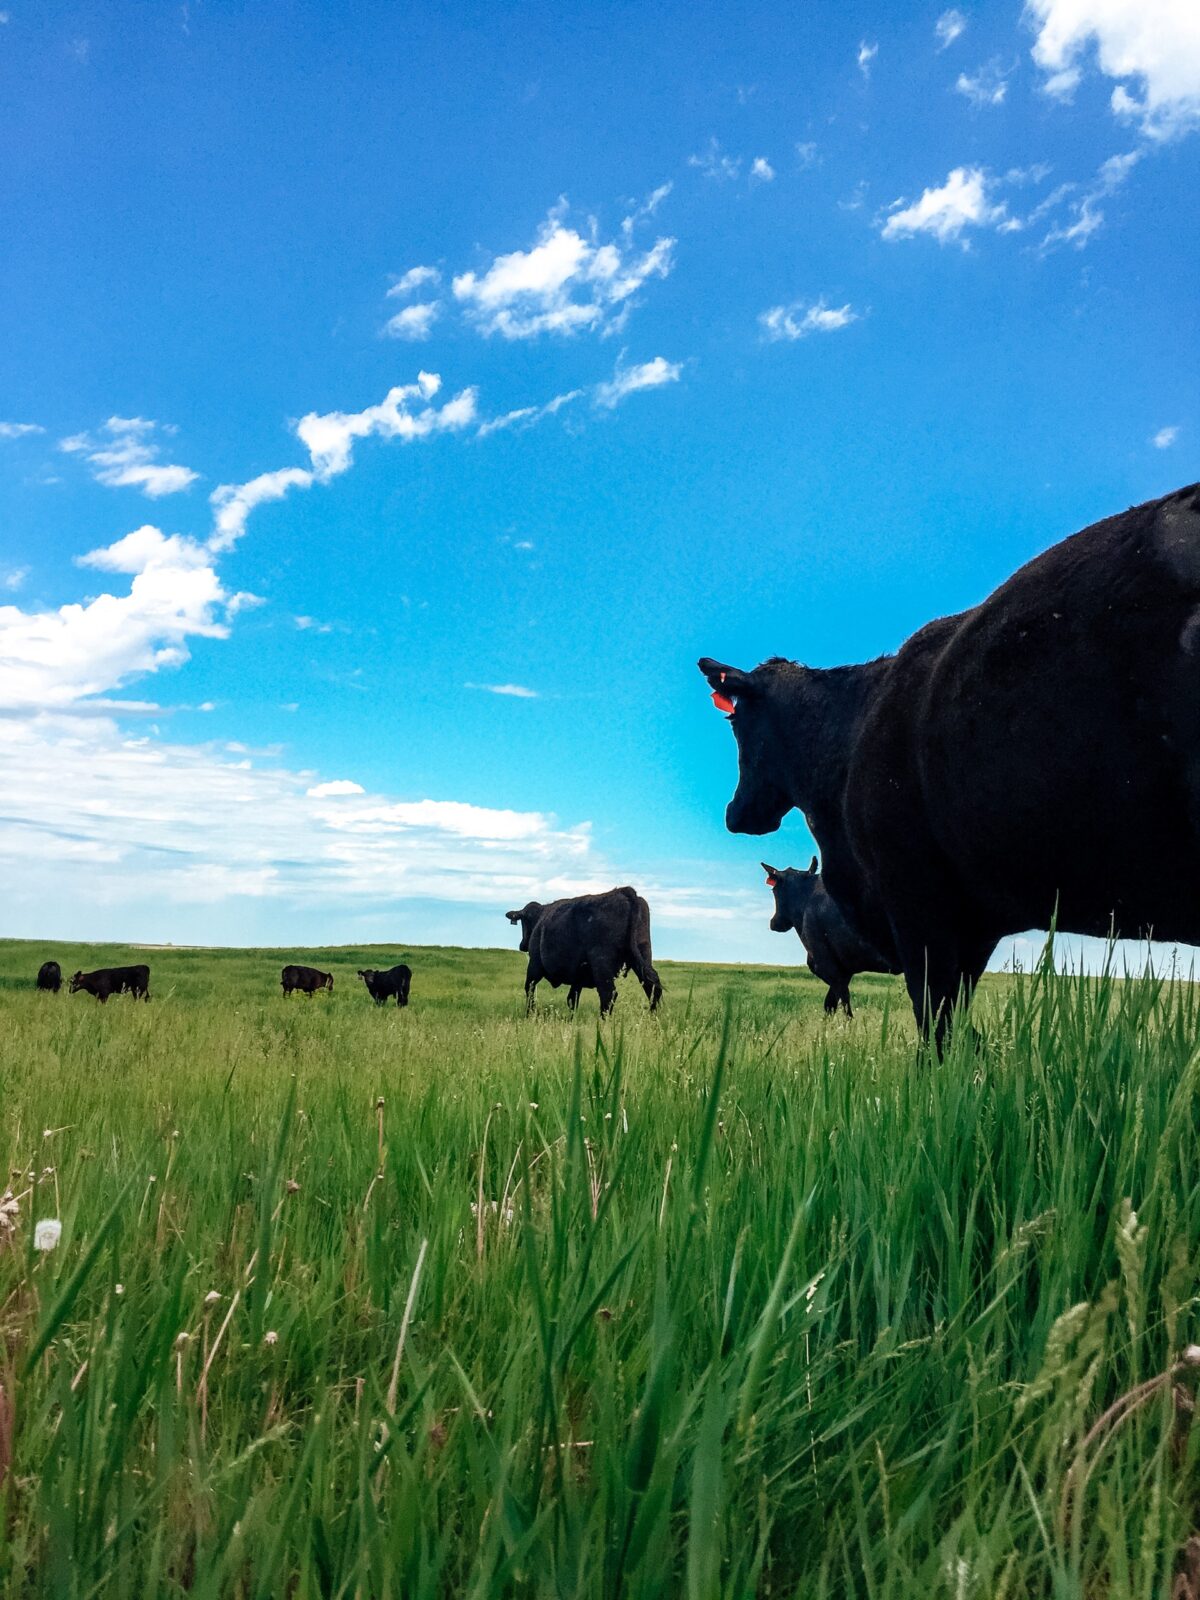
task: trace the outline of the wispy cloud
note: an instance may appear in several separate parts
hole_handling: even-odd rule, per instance
[[[619,363],[612,379],[596,386],[593,392],[597,406],[613,408],[628,396],[638,391],[655,388],[677,381],[682,371],[682,363],[670,363],[661,355],[650,361],[630,367],[624,367]]]
[[[641,253],[632,248],[627,233],[623,244],[598,241],[594,231],[589,238],[565,223],[565,201],[550,213],[531,248],[497,256],[482,274],[471,271],[453,277],[452,292],[470,322],[485,334],[513,340],[528,339],[544,333],[571,335],[584,331],[613,332],[624,325],[637,293],[652,277],[664,278],[672,271],[674,239],[660,236],[651,248]]]
[[[969,241],[964,236],[969,229],[1001,225],[1006,217],[1006,205],[990,199],[995,182],[979,167],[957,167],[950,172],[944,184],[926,189],[916,202],[897,201],[882,225],[882,236],[889,241],[910,238],[922,233],[932,235],[940,244],[959,243],[967,249]]]
[[[1091,183],[1085,186],[1070,183],[1061,185],[1029,215],[1028,223],[1036,222],[1062,204],[1066,205],[1066,219],[1049,229],[1038,248],[1044,253],[1062,244],[1081,250],[1104,224],[1106,214],[1101,203],[1116,193],[1142,158],[1143,150],[1137,149],[1109,158],[1103,163]]]
[[[977,69],[974,74],[960,73],[955,84],[956,91],[970,101],[977,109],[998,106],[1003,103],[1007,95],[1008,75],[996,59]]]
[[[959,9],[952,8],[943,12],[938,18],[935,24],[935,34],[938,49],[943,50],[947,48],[965,32],[968,26],[967,19]]]
[[[535,699],[540,698],[539,692],[528,687],[512,683],[496,684],[491,684],[468,682],[463,687],[469,690],[486,692],[495,695],[523,699]]]
[[[482,438],[492,433],[514,427],[531,427],[545,418],[553,415],[582,396],[586,391],[582,389],[575,389],[553,397],[550,401],[540,405],[530,405],[515,409],[482,423],[478,430],[478,436]]]
[[[796,143],[795,150],[798,165],[802,171],[815,165],[818,160],[818,147],[815,141],[805,141]]]
[[[750,175],[751,181],[764,182],[772,182],[777,174],[766,157],[755,157],[751,167]]]
[[[1170,448],[1179,437],[1180,429],[1176,424],[1160,428],[1153,436],[1151,442],[1156,449],[1163,450]]]
[[[872,65],[878,54],[879,47],[877,42],[869,44],[864,39],[860,44],[857,54],[857,65],[864,79],[869,80],[871,73]]]
[[[23,585],[30,571],[29,566],[22,566],[9,569],[3,574],[2,583],[3,587],[11,592],[19,590]]]
[[[434,324],[440,315],[441,307],[437,302],[419,302],[409,306],[392,316],[384,326],[383,331],[386,336],[411,341],[422,341],[428,339]]]
[[[440,283],[441,274],[437,268],[429,265],[417,265],[407,270],[387,291],[389,297],[402,297],[426,286]]]
[[[0,439],[13,440],[43,433],[45,429],[38,424],[26,423],[0,422]]]
[[[840,330],[860,319],[860,314],[848,304],[838,307],[829,307],[825,297],[814,302],[796,301],[775,306],[760,314],[759,321],[765,338],[768,342],[801,340],[814,333],[826,333]]]
[[[139,417],[127,418],[112,416],[104,423],[97,436],[83,433],[61,440],[60,449],[68,454],[78,454],[87,460],[97,481],[108,487],[134,487],[150,498],[159,498],[185,490],[199,478],[197,473],[183,466],[159,463],[160,447],[155,441],[158,423]]]
[[[733,157],[724,152],[715,136],[711,136],[705,149],[688,157],[688,165],[700,171],[705,177],[714,181],[727,181],[737,178],[741,172],[742,161],[741,157]]]

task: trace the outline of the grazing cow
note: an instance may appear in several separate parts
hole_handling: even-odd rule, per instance
[[[135,999],[150,1000],[149,988],[150,970],[147,964],[107,969],[99,969],[90,973],[76,972],[69,981],[69,992],[73,994],[81,991],[91,994],[103,1005],[112,994],[130,993]]]
[[[62,980],[61,968],[58,962],[49,959],[40,966],[35,984],[38,990],[56,993],[60,991]]]
[[[395,997],[397,1007],[407,1006],[411,981],[411,970],[406,964],[398,964],[390,969],[384,970],[367,969],[358,971],[358,975],[364,982],[368,992],[377,1006],[383,1006],[389,998]]]
[[[801,809],[821,850],[826,886],[858,931],[899,960],[919,1023],[941,1041],[955,996],[969,995],[998,941],[1008,933],[1052,924],[1062,931],[1200,943],[1200,484],[1091,525],[1031,561],[974,609],[929,623],[891,656],[859,666],[818,671],[778,657],[744,672],[706,657],[698,663],[733,726],[739,752],[739,784],[725,815],[729,830],[759,835],[776,829],[791,806]]]
[[[332,975],[308,966],[291,964],[284,967],[281,974],[281,984],[284,998],[288,996],[294,991],[303,992],[309,999],[317,989],[333,990],[334,982]]]
[[[899,969],[856,933],[826,889],[814,855],[809,869],[777,868],[763,862],[767,884],[774,892],[775,909],[769,924],[773,932],[784,933],[795,929],[807,953],[807,965],[814,975],[829,986],[823,1007],[828,1015],[840,1004],[849,1018],[853,1015],[849,987],[850,979],[859,972],[896,973]]]
[[[635,973],[655,1011],[662,994],[662,986],[652,960],[649,905],[632,887],[624,886],[601,893],[562,899],[545,906],[535,901],[505,914],[510,922],[522,926],[521,951],[529,954],[525,986],[528,1011],[534,1009],[536,985],[544,977],[554,988],[568,984],[568,1006],[574,1010],[583,987],[597,989],[602,1016],[609,1013],[616,999],[615,979],[629,969]]]

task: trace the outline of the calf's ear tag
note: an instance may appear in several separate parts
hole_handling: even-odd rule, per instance
[[[773,875],[769,875],[766,880],[767,886],[774,888],[777,884],[777,878]]]
[[[735,713],[735,705],[732,699],[716,690],[712,695],[712,701],[715,707],[726,714],[731,715]]]

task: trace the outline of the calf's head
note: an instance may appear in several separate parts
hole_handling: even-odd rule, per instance
[[[69,984],[69,993],[74,993],[78,991],[81,986],[83,975],[81,971],[77,970],[75,974],[71,977]]]
[[[739,777],[737,789],[725,812],[728,831],[758,835],[776,830],[793,803],[786,790],[784,774],[786,754],[778,742],[769,672],[762,667],[748,673],[708,658],[701,658],[697,665],[713,689],[713,704],[726,715],[732,725],[738,749]]]
[[[807,871],[790,868],[779,869],[763,862],[767,885],[774,891],[775,908],[769,924],[772,931],[785,933],[793,929],[800,930],[808,903],[817,884],[818,874],[818,860],[814,855]]]
[[[511,910],[505,913],[507,920],[521,928],[521,936],[519,951],[528,953],[529,948],[529,940],[534,927],[543,910],[541,903],[531,901],[519,910]]]

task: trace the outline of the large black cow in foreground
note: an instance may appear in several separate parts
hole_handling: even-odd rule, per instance
[[[778,657],[746,672],[705,657],[699,665],[736,732],[741,776],[725,818],[731,832],[773,832],[791,806],[799,807],[820,846],[826,886],[863,937],[898,956],[919,1023],[941,1036],[957,993],[970,993],[1000,937],[1030,927],[1200,943],[1200,484],[1089,526],[1032,560],[975,609],[929,623],[891,656],[859,666],[817,671]]]
[[[371,969],[359,970],[357,974],[364,982],[370,996],[377,1006],[385,1005],[387,1000],[394,997],[398,1008],[408,1005],[412,971],[406,964],[399,964],[390,969],[382,970]]]
[[[103,1005],[112,994],[130,993],[135,999],[150,1000],[149,988],[150,970],[146,964],[108,969],[99,969],[90,973],[76,972],[69,981],[69,992],[73,994],[81,991],[92,995]]]
[[[309,999],[319,989],[333,990],[333,975],[308,966],[289,964],[282,969],[281,978],[282,993],[285,998],[295,991],[303,992]]]
[[[762,863],[774,895],[775,909],[769,924],[773,932],[786,933],[794,928],[807,952],[807,965],[814,975],[828,986],[823,1008],[828,1015],[840,1004],[848,1017],[852,1015],[849,980],[859,972],[897,973],[898,967],[856,933],[826,889],[815,856],[808,869],[778,868]]]
[[[505,914],[510,922],[522,926],[521,951],[529,954],[525,986],[528,1010],[533,1010],[537,983],[544,978],[554,987],[568,985],[568,1006],[576,1008],[582,988],[596,988],[602,1016],[610,1011],[616,999],[615,979],[630,969],[643,986],[653,1012],[662,996],[662,987],[652,959],[649,906],[632,887],[626,886],[599,893],[558,900],[547,905],[535,902]]]
[[[40,966],[36,980],[37,990],[57,993],[61,990],[62,978],[60,963],[49,959]]]

